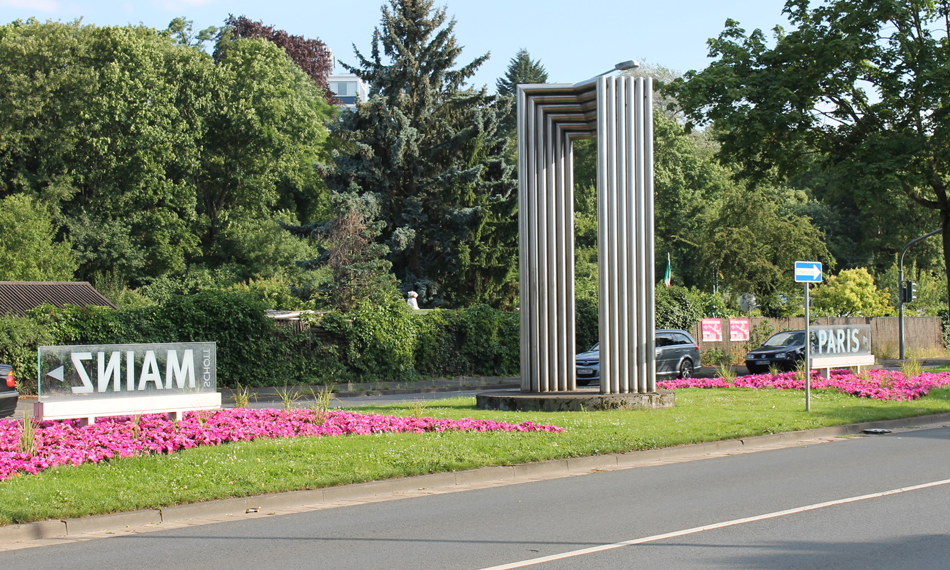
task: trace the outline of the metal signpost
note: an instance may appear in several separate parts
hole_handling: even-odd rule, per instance
[[[809,287],[810,283],[820,283],[822,280],[822,266],[821,262],[809,261],[795,261],[795,282],[803,282],[805,285],[805,333],[805,383],[806,411],[810,411],[810,389],[811,355],[810,316],[810,304]]]

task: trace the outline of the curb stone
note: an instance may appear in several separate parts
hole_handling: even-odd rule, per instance
[[[938,427],[942,424],[950,424],[950,413],[937,414],[805,430],[665,448],[596,456],[553,460],[510,466],[493,466],[464,471],[433,474],[325,488],[228,499],[75,519],[55,520],[0,526],[0,543],[6,543],[70,537],[85,533],[101,532],[131,527],[226,517],[235,517],[281,509],[306,508],[339,501],[364,501],[374,497],[424,490],[451,489],[477,484],[532,481],[540,478],[577,475],[605,469],[628,468],[657,462],[686,458],[700,459],[713,454],[718,455],[799,440],[816,440],[861,434],[863,430],[877,428],[892,429],[924,427]]]

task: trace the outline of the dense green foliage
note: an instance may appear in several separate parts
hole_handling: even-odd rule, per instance
[[[234,225],[286,215],[317,216],[325,206],[325,196],[311,163],[322,155],[326,132],[323,123],[333,112],[320,91],[277,46],[260,39],[219,40],[217,61],[198,49],[177,43],[170,34],[141,26],[100,27],[29,20],[0,26],[0,196],[23,195],[46,206],[71,240],[80,261],[78,277],[88,279],[108,270],[137,285],[200,263],[212,267],[246,256],[246,250],[225,237]]]
[[[481,301],[498,307],[513,295],[510,275],[516,258],[515,181],[503,155],[507,140],[497,132],[499,118],[507,109],[497,98],[463,86],[487,56],[483,56],[458,69],[453,68],[462,51],[453,33],[455,22],[447,19],[445,9],[433,9],[431,0],[391,0],[373,37],[372,52],[367,58],[357,51],[358,66],[344,66],[369,84],[370,100],[351,113],[344,113],[331,130],[342,142],[331,163],[318,165],[318,170],[333,192],[375,193],[381,207],[380,219],[385,223],[380,240],[390,248],[389,258],[403,291],[417,290],[421,306],[463,306]]]
[[[777,26],[771,43],[759,29],[748,34],[732,19],[718,38],[710,40],[710,56],[716,58],[704,71],[687,73],[683,80],[674,81],[671,89],[691,120],[715,125],[722,160],[737,165],[746,176],[755,179],[774,177],[784,180],[807,173],[819,174],[823,196],[829,202],[843,197],[858,210],[865,244],[873,254],[874,272],[883,271],[904,242],[942,225],[944,266],[936,269],[945,272],[950,251],[950,157],[947,152],[950,123],[946,97],[950,55],[947,1],[920,0],[788,0],[784,10],[795,29],[789,33]],[[944,275],[950,289],[950,274]]]
[[[845,270],[830,278],[815,290],[812,296],[817,317],[824,313],[833,316],[842,316],[846,317],[857,316],[871,317],[897,314],[895,310],[891,305],[886,291],[882,291],[877,288],[873,278],[863,267],[859,269]]]
[[[705,295],[695,290],[690,290],[683,287],[674,286],[670,287],[658,287],[656,291],[656,329],[680,329],[689,331],[705,316],[706,302]]]
[[[380,209],[376,194],[368,193],[361,195],[348,192],[332,194],[329,205],[336,215],[327,222],[305,226],[284,226],[292,234],[307,238],[316,243],[320,253],[313,259],[299,262],[300,267],[310,270],[322,267],[328,269],[325,278],[316,280],[310,288],[299,288],[295,291],[298,296],[313,298],[332,308],[346,312],[365,302],[385,304],[397,296],[395,276],[391,273],[392,265],[385,257],[390,251],[387,246],[376,241],[384,223],[378,220]]]
[[[57,230],[52,217],[45,204],[35,201],[24,195],[11,195],[0,200],[0,281],[61,281],[70,280],[77,266],[76,260],[68,242],[55,242]]]

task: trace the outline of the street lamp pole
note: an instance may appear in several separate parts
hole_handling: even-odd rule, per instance
[[[904,281],[903,262],[905,254],[912,245],[926,238],[941,232],[943,228],[942,227],[927,234],[914,239],[907,243],[904,247],[899,257],[899,281],[898,285],[899,325],[899,357],[902,362],[905,358],[904,329],[904,310],[903,306],[904,302]]]
[[[624,71],[639,68],[641,64],[636,60],[628,60],[615,64],[614,68],[594,76],[595,78],[601,76],[606,75],[615,71]]]

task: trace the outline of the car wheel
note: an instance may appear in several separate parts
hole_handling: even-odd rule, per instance
[[[680,365],[678,378],[691,378],[693,375],[693,365],[691,360],[685,359]]]

